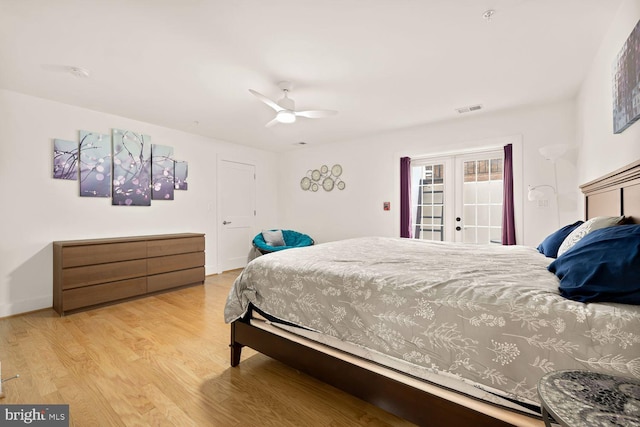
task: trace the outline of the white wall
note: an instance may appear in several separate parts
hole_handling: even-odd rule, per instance
[[[577,187],[575,165],[569,154],[558,161],[561,213],[559,222],[552,196],[550,208],[541,209],[526,200],[526,185],[553,184],[553,165],[537,152],[540,147],[552,144],[575,144],[575,106],[572,100],[549,105],[529,107],[501,112],[480,114],[427,126],[386,133],[362,139],[315,147],[308,145],[284,154],[282,158],[280,178],[281,210],[281,227],[297,229],[308,233],[319,242],[366,235],[399,236],[399,158],[403,155],[415,156],[481,146],[512,136],[519,136],[522,141],[522,180],[514,191],[523,201],[518,208],[522,210],[524,237],[518,243],[534,246],[559,226],[578,219],[578,203],[573,189]],[[343,166],[343,178],[347,185],[344,191],[334,190],[328,193],[321,189],[316,193],[300,190],[299,182],[308,170],[337,163]],[[391,211],[382,211],[384,201],[391,201]]]
[[[640,18],[640,0],[624,0],[605,38],[581,88],[577,102],[578,116],[578,124],[577,133],[580,150],[578,160],[578,177],[582,184],[626,165],[640,158],[640,123],[637,122],[620,134],[613,134],[613,111],[612,68],[615,60],[623,45]]]
[[[519,243],[535,245],[555,228],[583,217],[583,202],[577,186],[640,158],[640,124],[635,124],[619,135],[613,135],[611,68],[616,55],[640,18],[640,0],[625,0],[588,71],[577,100],[494,113],[477,114],[456,120],[317,147],[310,145],[279,155],[197,136],[128,119],[0,90],[0,179],[5,190],[0,215],[0,316],[52,306],[52,241],[84,238],[194,231],[207,233],[207,273],[217,272],[215,203],[216,187],[215,158],[220,153],[257,163],[258,180],[258,229],[277,226],[306,231],[320,242],[365,235],[397,236],[399,227],[398,158],[402,155],[415,156],[470,147],[508,136],[522,136],[522,185],[514,190],[524,199],[522,204],[524,239]],[[174,146],[176,156],[189,162],[189,191],[176,193],[174,202],[156,202],[150,207],[112,207],[108,199],[79,198],[76,183],[51,179],[52,138],[75,139],[80,129],[108,133],[113,128],[122,128],[151,135],[153,143]],[[558,173],[561,215],[557,222],[553,204],[546,210],[526,201],[526,185],[553,184],[553,165],[537,154],[541,146],[562,143],[578,147],[558,161]],[[342,165],[346,190],[303,192],[298,183],[308,170],[337,163]],[[391,212],[382,211],[383,201],[391,201]]]
[[[219,154],[256,164],[257,181],[257,229],[268,227],[277,221],[277,158],[275,154],[190,134],[129,119],[7,91],[0,90],[0,181],[4,190],[0,214],[0,317],[52,306],[52,241],[153,234],[195,232],[206,233],[206,272],[210,274],[217,272],[216,159]],[[151,135],[152,143],[173,146],[175,158],[189,162],[189,191],[177,191],[173,201],[152,201],[151,207],[134,207],[112,206],[109,198],[81,198],[77,181],[52,179],[52,142],[54,138],[77,140],[79,129],[110,134],[113,127]]]

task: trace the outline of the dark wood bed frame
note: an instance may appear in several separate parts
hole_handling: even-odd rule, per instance
[[[231,366],[237,366],[240,361],[242,347],[247,346],[270,357],[396,415],[422,426],[433,425],[506,426],[512,424],[463,405],[425,391],[415,388],[393,379],[256,327],[249,324],[249,316],[231,323]],[[631,222],[640,223],[640,160],[586,184],[580,187],[585,196],[585,215],[587,219],[597,216],[613,216],[624,215],[630,218]]]

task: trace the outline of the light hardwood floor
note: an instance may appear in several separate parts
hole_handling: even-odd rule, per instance
[[[224,323],[222,314],[226,295],[239,270],[208,277],[203,285],[61,317],[51,309],[0,319],[0,358],[4,378],[18,374],[21,378],[3,383],[6,398],[0,400],[0,404],[69,404],[72,426],[390,426],[408,426],[412,424],[245,347],[240,365],[234,368],[229,365],[229,326]]]

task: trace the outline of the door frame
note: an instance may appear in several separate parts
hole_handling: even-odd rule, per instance
[[[222,192],[221,183],[221,166],[223,161],[247,165],[254,167],[254,173],[257,169],[256,162],[245,159],[239,159],[232,156],[222,154],[218,154],[216,162],[216,228],[216,270],[218,275],[224,272],[222,268],[223,262],[222,255],[223,251],[222,244],[222,209],[221,196]],[[257,187],[256,183],[257,179],[257,172],[254,181],[254,209],[257,211]],[[257,213],[254,217],[254,220],[257,216]]]
[[[467,141],[456,145],[461,148],[454,150],[447,150],[445,144],[435,148],[429,152],[404,151],[395,153],[395,183],[394,187],[395,199],[400,206],[400,159],[403,157],[409,157],[417,160],[446,157],[486,151],[493,151],[497,149],[503,149],[506,144],[512,144],[512,154],[514,177],[513,187],[514,189],[514,209],[516,233],[516,240],[519,244],[523,244],[524,240],[524,187],[523,180],[524,168],[522,135],[518,134],[473,141]],[[396,235],[400,235],[400,212],[397,208],[395,216]]]

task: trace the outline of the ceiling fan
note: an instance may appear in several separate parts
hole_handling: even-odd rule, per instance
[[[278,82],[278,86],[283,92],[283,97],[276,102],[261,94],[251,89],[248,90],[260,100],[276,111],[276,117],[265,125],[266,127],[270,127],[278,123],[282,123],[286,124],[295,122],[297,117],[314,118],[321,118],[331,116],[337,114],[337,111],[331,110],[317,110],[295,111],[295,101],[287,96],[292,88],[292,83],[287,81]]]

